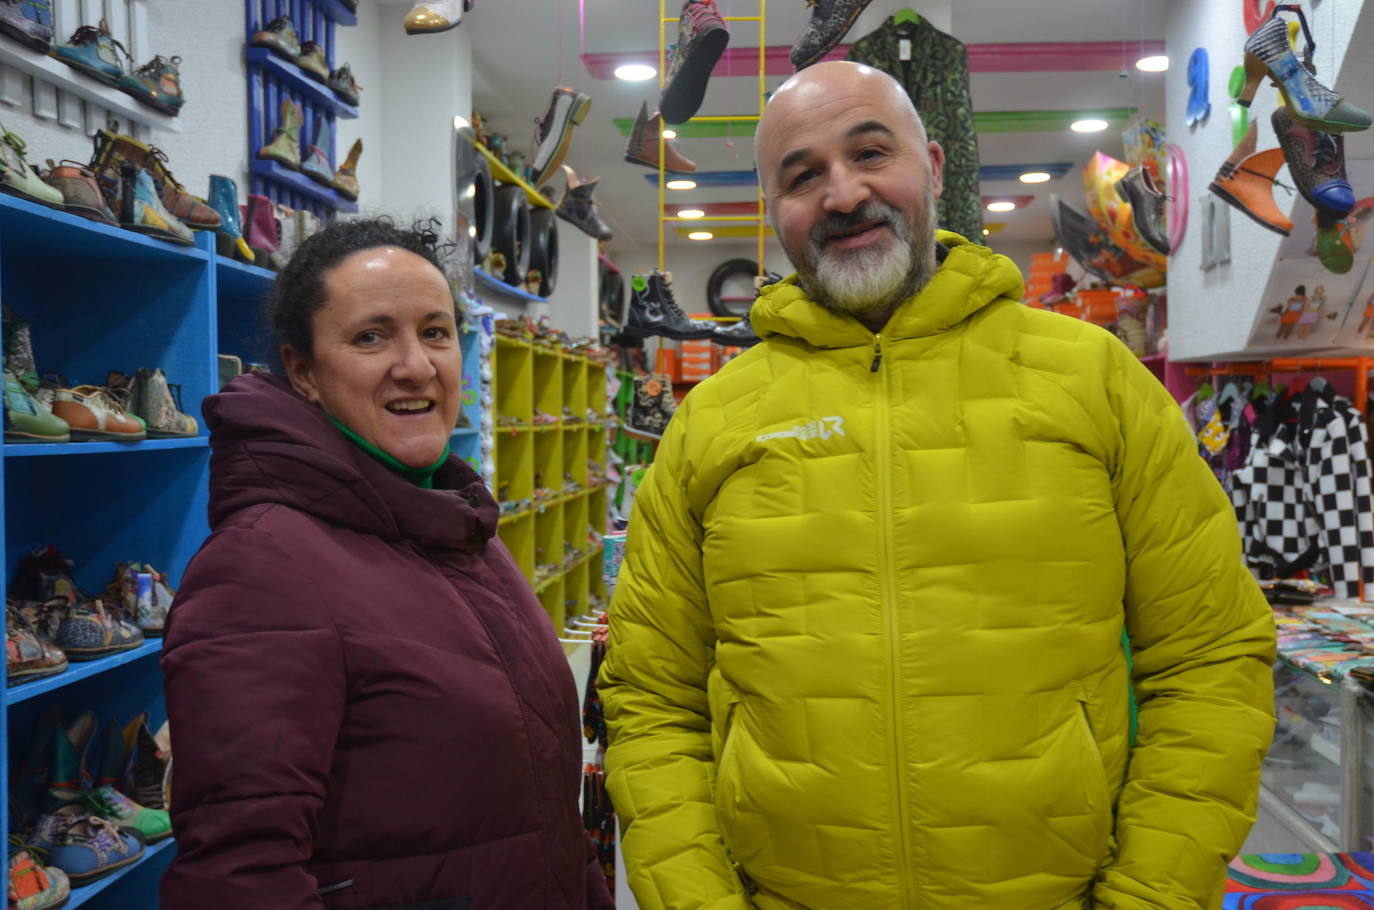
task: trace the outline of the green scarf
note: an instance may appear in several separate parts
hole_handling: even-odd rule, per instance
[[[363,438],[332,416],[328,416],[332,423],[354,444],[374,459],[422,489],[433,489],[433,477],[450,455],[450,446],[447,442],[443,451],[437,460],[428,466],[417,468],[407,466]]]

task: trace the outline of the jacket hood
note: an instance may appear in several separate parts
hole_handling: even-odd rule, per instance
[[[296,392],[284,377],[250,374],[235,378],[224,390],[205,399],[203,413],[210,431],[211,465],[209,520],[212,529],[241,509],[264,504],[282,504],[339,526],[393,540],[411,540],[427,548],[477,549],[495,534],[499,509],[477,472],[453,454],[434,476],[434,490],[421,489],[387,468],[349,441],[320,408]]]
[[[936,240],[948,250],[943,262],[926,286],[898,307],[881,333],[891,339],[927,336],[948,330],[1000,296],[1020,300],[1024,289],[1022,276],[1013,260],[951,232],[936,231]],[[817,348],[837,348],[871,344],[874,335],[854,317],[832,311],[810,299],[797,283],[797,274],[768,287],[749,312],[754,330],[762,339],[774,335],[798,338]]]

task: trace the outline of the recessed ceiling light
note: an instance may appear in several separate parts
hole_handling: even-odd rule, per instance
[[[665,185],[667,189],[676,190],[688,190],[695,189],[697,185],[695,181],[683,179],[668,180]]]
[[[688,239],[699,241],[703,241],[713,239],[714,236],[712,232],[706,231],[695,231],[688,234]]]
[[[613,74],[619,79],[625,81],[644,81],[654,78],[657,74],[656,68],[651,65],[630,63],[616,67]]]
[[[1167,71],[1169,64],[1168,56],[1162,55],[1144,57],[1138,60],[1135,65],[1137,69],[1146,72],[1162,72]]]
[[[991,232],[989,228],[983,228],[981,233],[985,236],[989,236]]]
[[[670,128],[661,129],[661,136],[666,140],[672,140],[677,138],[677,134],[676,131]]]
[[[677,211],[677,216],[681,218],[696,219],[704,217],[705,213],[704,210],[698,209],[685,209]]]
[[[1076,132],[1096,132],[1106,130],[1109,125],[1106,120],[1091,118],[1076,121],[1070,124],[1070,129]]]
[[[1016,209],[1016,203],[1009,201],[996,201],[988,203],[986,207],[988,211],[997,212],[1007,212]]]
[[[1051,178],[1051,174],[1044,172],[1028,172],[1020,174],[1019,178],[1020,182],[1030,184],[1048,182]]]

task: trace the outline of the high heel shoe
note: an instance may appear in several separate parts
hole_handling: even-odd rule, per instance
[[[1315,44],[1302,9],[1294,4],[1279,4],[1260,28],[1250,35],[1245,44],[1245,83],[1237,102],[1248,108],[1261,81],[1268,74],[1276,84],[1295,120],[1311,128],[1331,132],[1360,131],[1368,128],[1374,120],[1369,113],[1346,102],[1341,95],[1323,86],[1298,59],[1289,40],[1288,24],[1278,15],[1280,11],[1294,12],[1298,15],[1308,46],[1305,55],[1309,60]]]
[[[1272,113],[1272,123],[1285,155],[1291,175],[1301,194],[1315,208],[1331,217],[1342,218],[1352,210],[1356,200],[1345,170],[1343,136],[1309,128],[1296,122],[1286,108],[1280,107]]]
[[[1284,163],[1283,151],[1277,148],[1255,153],[1257,141],[1257,125],[1253,120],[1242,141],[1223,164],[1208,189],[1261,225],[1285,236],[1289,235],[1293,227],[1292,221],[1279,210],[1273,198],[1274,175]]]

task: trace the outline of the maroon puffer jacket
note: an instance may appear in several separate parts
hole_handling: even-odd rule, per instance
[[[575,683],[546,615],[495,532],[499,510],[477,474],[454,456],[438,471],[434,491],[416,488],[349,443],[321,412],[277,377],[245,376],[205,402],[204,413],[211,431],[211,535],[187,570],[172,610],[162,661],[175,758],[172,814],[179,851],[161,886],[162,910],[408,907],[425,901],[426,910],[599,910],[612,906],[578,813],[580,750]]]

